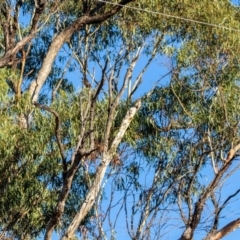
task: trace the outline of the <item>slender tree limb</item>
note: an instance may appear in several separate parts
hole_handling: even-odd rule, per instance
[[[160,163],[159,161],[157,169],[155,170],[154,179],[153,179],[151,188],[149,189],[147,194],[146,194],[144,206],[142,212],[141,210],[141,214],[139,222],[136,233],[134,239],[141,239],[144,227],[146,225],[147,221],[148,218],[151,212],[150,207],[151,209],[151,204],[152,198],[154,194],[154,187],[156,186],[158,179],[159,181],[160,172],[161,168],[160,167]]]
[[[52,66],[53,63],[59,51],[65,42],[69,40],[74,32],[80,29],[82,26],[90,24],[95,24],[100,23],[106,20],[115,14],[122,9],[122,6],[116,6],[107,12],[100,15],[96,15],[92,16],[86,15],[81,17],[74,22],[68,27],[65,29],[58,35],[54,38],[51,44],[43,62],[42,67],[39,72],[36,80],[32,82],[29,88],[29,93],[32,97],[33,102],[37,101],[40,91],[50,73]],[[135,1],[133,0],[123,0],[119,3],[122,5],[125,5],[130,2]],[[1,66],[1,61],[0,63],[0,68]]]
[[[240,148],[240,142],[239,144],[234,147],[235,148],[230,149],[230,150],[227,157],[225,161],[226,164],[231,161],[234,157],[236,153]]]
[[[216,199],[216,197],[214,193],[211,196],[211,200],[214,207],[214,213],[215,215],[213,224],[212,228],[210,232],[212,232],[216,231],[216,230],[218,227],[220,213],[219,208],[219,203]]]
[[[142,48],[139,48],[132,61],[130,65],[126,71],[121,89],[119,91],[109,107],[108,120],[106,125],[106,129],[104,137],[104,142],[105,146],[104,147],[106,152],[108,149],[109,137],[111,129],[116,108],[120,100],[120,99],[128,85],[129,82],[132,75],[132,72],[135,66],[140,55],[140,49]]]
[[[131,98],[134,93],[138,88],[142,81],[143,74],[145,73],[149,66],[151,64],[155,57],[157,53],[157,49],[158,49],[160,43],[164,36],[164,34],[161,34],[161,36],[157,37],[154,48],[153,49],[153,53],[152,51],[151,57],[150,57],[145,65],[142,70],[137,77],[131,89],[129,89],[129,98]]]
[[[222,228],[218,231],[209,235],[205,240],[217,240],[221,239],[238,228],[240,228],[240,218],[237,219],[229,223]]]
[[[208,130],[207,137],[211,152],[210,155],[211,153],[211,160],[213,169],[215,174],[219,173],[218,172],[218,170],[215,163],[215,157],[212,145],[212,142],[210,136],[210,131],[208,127]]]
[[[186,226],[188,223],[187,217],[185,215],[183,211],[183,208],[181,199],[182,197],[180,188],[179,186],[177,193],[177,203],[180,213],[181,218]]]
[[[45,8],[46,2],[46,0],[36,0],[35,3],[35,10],[34,15],[32,21],[31,28],[29,34],[25,37],[19,42],[14,46],[12,44],[10,47],[9,42],[9,33],[7,30],[7,25],[6,27],[4,36],[8,38],[5,41],[7,45],[6,46],[6,51],[4,55],[0,58],[0,67],[3,67],[8,65],[12,65],[16,61],[15,59],[15,55],[28,43],[34,38],[37,32],[38,28],[38,22]]]
[[[211,232],[215,232],[218,227],[218,224],[221,211],[225,208],[228,202],[237,195],[240,191],[240,190],[239,188],[236,192],[227,197],[227,198],[223,203],[220,208],[218,205],[218,204],[215,199],[213,195],[211,196],[213,204],[214,204],[215,210],[215,217],[212,229],[214,230]]]
[[[71,238],[81,222],[85,217],[94,204],[96,197],[99,193],[101,187],[101,183],[104,177],[106,171],[116,150],[122,139],[133,118],[139,109],[141,105],[141,101],[139,100],[138,100],[133,107],[130,108],[126,114],[124,119],[123,120],[118,132],[112,143],[108,152],[104,152],[102,161],[98,168],[96,172],[95,178],[91,188],[90,188],[88,193],[85,199],[85,201],[82,205],[79,211],[75,216],[65,233],[61,240],[66,240],[70,238]]]
[[[177,99],[183,110],[186,114],[188,116],[191,118],[193,117],[191,115],[184,106],[182,102],[176,92],[172,83],[171,81],[171,85],[170,83],[172,91],[174,95]]]
[[[40,103],[34,102],[34,105],[39,108],[47,111],[51,113],[55,116],[55,134],[57,139],[57,143],[59,148],[62,160],[63,166],[63,171],[66,172],[67,170],[67,165],[65,156],[64,152],[64,148],[61,139],[60,129],[61,125],[61,120],[59,114],[54,110],[47,106],[39,104]]]
[[[92,94],[90,92],[89,94],[89,98],[85,110],[81,109],[81,131],[78,137],[78,140],[70,161],[70,167],[66,172],[64,175],[63,182],[62,190],[61,191],[53,214],[50,220],[47,225],[44,240],[50,240],[55,227],[59,221],[62,216],[64,212],[66,201],[68,197],[72,184],[73,179],[79,167],[79,163],[83,160],[84,160],[86,156],[90,155],[92,152],[92,150],[86,151],[83,147],[84,142],[85,138],[86,137],[92,132],[86,133],[86,128],[88,121],[88,117],[90,110],[91,102],[91,98]]]
[[[63,70],[60,78],[57,83],[52,92],[52,102],[53,102],[58,91],[65,76],[68,68],[69,68],[69,67],[71,63],[72,57],[71,55],[67,62]]]
[[[240,144],[239,144],[234,147],[235,148],[230,149],[229,153],[224,165],[219,170],[212,181],[208,186],[196,203],[195,206],[191,221],[183,233],[180,239],[181,240],[188,240],[192,239],[193,235],[194,232],[196,228],[200,221],[202,212],[206,201],[210,195],[218,185],[222,178],[224,174],[231,165],[232,161],[234,158],[235,153],[239,150],[240,146]]]

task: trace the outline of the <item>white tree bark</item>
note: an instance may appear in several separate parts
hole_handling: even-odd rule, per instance
[[[106,171],[110,163],[112,158],[115,153],[116,149],[119,145],[123,137],[133,118],[139,109],[141,105],[141,101],[139,100],[138,100],[133,107],[130,108],[126,114],[124,119],[123,120],[118,132],[111,145],[110,149],[105,153],[103,153],[103,157],[102,161],[97,170],[95,179],[86,197],[85,201],[69,226],[61,240],[66,240],[71,238],[77,229],[81,222],[93,206],[96,199],[100,191],[101,185],[102,182]]]

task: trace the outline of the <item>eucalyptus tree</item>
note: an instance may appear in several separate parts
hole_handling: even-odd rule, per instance
[[[122,180],[125,187],[122,191],[122,202],[118,204],[113,201],[109,202],[111,207],[118,207],[117,210],[126,214],[126,230],[132,239],[164,239],[175,225],[181,239],[196,239],[200,233],[202,239],[221,239],[239,227],[239,212],[235,210],[233,202],[237,202],[240,186],[236,181],[239,169],[239,100],[238,96],[239,86],[239,61],[237,56],[230,47],[234,42],[226,42],[221,36],[221,32],[210,34],[203,36],[195,35],[180,48],[172,49],[172,61],[170,61],[171,77],[169,83],[155,89],[151,95],[144,103],[140,111],[137,128],[138,135],[136,146],[141,157],[149,159],[143,164],[132,162],[125,174],[129,179],[126,184],[120,174],[118,178]],[[185,230],[179,230],[179,225]],[[229,52],[225,50],[230,46]],[[232,40],[237,41],[236,36]],[[235,211],[233,217],[231,211]]]
[[[206,146],[200,142],[201,129],[207,120],[203,118],[196,118],[206,102],[217,112],[225,108],[222,104],[220,110],[206,97],[216,86],[213,79],[209,77],[209,84],[212,88],[200,92],[195,96],[194,84],[189,75],[187,83],[179,80],[187,67],[199,70],[196,84],[202,85],[201,76],[204,74],[207,85],[206,65],[211,65],[214,55],[219,54],[221,61],[215,66],[215,70],[224,69],[226,64],[229,70],[239,50],[237,33],[200,26],[196,23],[183,20],[189,18],[207,22],[213,19],[216,24],[225,22],[229,28],[239,26],[237,11],[228,1],[202,1],[198,4],[194,1],[142,1],[123,0],[119,2],[111,1],[6,1],[0,3],[1,22],[0,39],[1,132],[0,136],[1,160],[0,166],[1,176],[1,207],[0,216],[1,238],[32,239],[44,231],[45,239],[50,239],[54,230],[59,231],[63,239],[72,239],[75,233],[88,234],[96,238],[105,238],[103,219],[100,210],[104,197],[103,179],[112,180],[112,173],[117,170],[127,176],[127,188],[120,182],[119,187],[125,190],[124,200],[129,196],[137,195],[140,187],[139,201],[132,211],[131,224],[126,223],[132,239],[148,238],[154,228],[153,222],[160,211],[160,207],[170,199],[173,202],[183,198],[179,190],[183,184],[189,185],[188,200],[199,182],[195,179],[196,164],[191,158],[194,151],[200,154],[197,147]],[[143,75],[156,56],[163,54],[172,54],[173,65],[169,72],[173,82],[170,86],[146,93],[143,99],[147,101],[138,115],[142,100],[134,96],[144,79]],[[168,107],[160,121],[164,121],[170,125],[162,126],[163,134],[159,134],[159,128],[149,112],[149,101],[156,105],[152,112],[164,104]],[[150,189],[143,189],[136,178],[141,175],[138,167],[153,166],[152,185]],[[146,161],[141,166],[136,161],[124,162],[120,154],[132,152],[141,154]],[[185,239],[191,239],[200,219],[194,220],[189,218],[186,223]],[[182,131],[186,129],[187,136],[192,128],[197,137],[185,145],[180,141]],[[180,149],[184,145],[187,159],[171,155],[172,150]],[[139,71],[134,72],[138,62],[144,54],[145,66]],[[137,231],[133,230],[134,217],[140,216]],[[196,103],[200,110],[186,115],[193,110],[187,108]],[[180,82],[187,85],[192,91],[181,91]],[[171,162],[185,166],[177,172]],[[223,167],[220,162],[219,168],[215,163],[216,178]],[[188,144],[196,144],[195,149],[189,152]],[[170,15],[183,16],[182,22],[177,18],[169,18]],[[213,76],[225,78],[223,71]],[[129,210],[126,201],[123,201],[126,214]],[[203,193],[205,203],[210,193]],[[150,210],[153,198],[155,202],[154,210]],[[196,224],[188,231],[189,223]],[[165,15],[152,14],[154,10]],[[187,165],[193,166],[188,174]],[[147,144],[151,144],[157,148],[148,148]],[[189,184],[188,179],[192,179],[195,184]],[[209,131],[216,131],[214,124]],[[185,103],[181,97],[188,96]],[[228,37],[228,43],[224,42],[223,38]],[[228,72],[230,76],[235,68]],[[158,112],[154,112],[153,117],[157,116]],[[214,121],[221,119],[218,115]],[[162,198],[156,199],[159,194]]]

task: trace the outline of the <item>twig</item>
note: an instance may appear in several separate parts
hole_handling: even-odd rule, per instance
[[[61,141],[60,127],[61,123],[60,117],[58,113],[54,110],[47,106],[39,104],[40,103],[34,102],[34,105],[37,107],[47,111],[51,113],[55,116],[55,133],[57,140],[57,142],[60,152],[63,164],[63,169],[65,173],[67,170],[67,166],[66,159],[64,155],[64,148]]]
[[[214,170],[215,174],[219,173],[218,172],[218,168],[217,170],[215,163],[215,159],[214,161],[215,157],[214,154],[211,140],[210,135],[210,131],[208,127],[208,130],[207,137],[211,151],[210,155],[211,153],[211,158],[212,166]]]

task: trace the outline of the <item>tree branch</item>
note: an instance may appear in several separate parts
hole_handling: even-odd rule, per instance
[[[8,65],[12,65],[16,60],[14,59],[19,50],[20,50],[35,37],[35,35],[37,32],[37,27],[39,19],[44,10],[46,4],[46,0],[37,0],[35,6],[35,11],[32,22],[31,29],[28,35],[28,36],[25,37],[19,42],[15,46],[11,46],[9,49],[7,46],[5,54],[0,58],[0,68]]]
[[[42,105],[36,102],[34,102],[34,105],[37,107],[47,111],[51,113],[55,116],[55,134],[57,139],[57,143],[59,148],[62,160],[63,166],[63,171],[66,172],[67,170],[67,166],[66,159],[64,155],[64,148],[61,139],[60,129],[61,123],[60,117],[58,113],[54,110],[47,106]]]
[[[189,224],[186,229],[183,233],[180,239],[181,240],[188,240],[192,239],[194,231],[199,223],[200,221],[202,212],[206,201],[210,195],[212,193],[219,183],[222,177],[227,170],[231,165],[233,159],[236,152],[240,148],[240,144],[239,144],[234,147],[235,148],[230,149],[229,153],[224,165],[222,167],[215,176],[211,183],[208,186],[196,203],[194,211],[192,215],[192,218]]]
[[[240,228],[240,218],[237,219],[229,223],[222,228],[218,231],[209,235],[205,240],[218,240],[222,238],[233,231],[238,228]]]
[[[32,97],[33,102],[37,101],[40,91],[48,76],[51,70],[53,62],[54,62],[56,56],[61,48],[65,42],[69,40],[74,32],[80,29],[84,25],[101,23],[117,13],[119,11],[120,11],[123,6],[115,6],[109,11],[100,15],[96,15],[92,16],[86,15],[81,17],[74,22],[68,27],[65,29],[58,35],[54,38],[52,42],[46,55],[41,68],[38,74],[38,76],[36,80],[32,82],[29,88],[29,93]],[[124,0],[120,2],[121,5],[125,5],[130,2],[135,1],[133,0]]]
[[[65,233],[61,240],[66,240],[70,238],[71,238],[81,222],[85,217],[94,204],[96,197],[99,193],[101,187],[101,183],[104,177],[106,170],[110,163],[112,158],[115,153],[116,149],[120,143],[123,137],[133,118],[139,109],[141,105],[141,101],[139,100],[138,100],[133,107],[130,108],[126,114],[124,118],[117,134],[112,143],[108,152],[104,152],[102,161],[97,170],[96,173],[94,181],[85,199],[85,201],[82,205],[79,211],[75,216]]]

